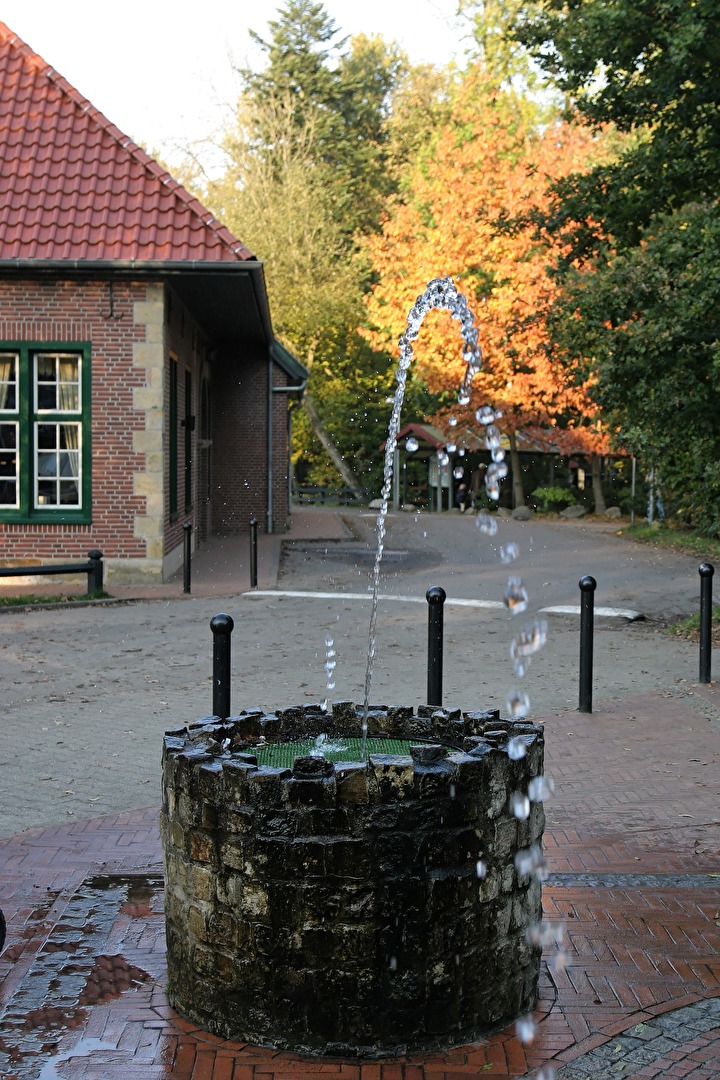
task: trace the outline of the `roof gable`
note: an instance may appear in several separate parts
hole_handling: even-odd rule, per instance
[[[247,248],[163,168],[112,123],[0,21],[0,260],[25,259],[52,260],[241,261],[255,258]]]

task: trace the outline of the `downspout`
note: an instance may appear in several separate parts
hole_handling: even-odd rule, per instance
[[[274,472],[273,465],[273,394],[293,394],[302,395],[307,385],[307,378],[297,385],[273,386],[273,359],[269,356],[268,377],[267,459],[267,513],[266,517],[268,534],[273,533],[274,523],[272,503],[273,499]]]
[[[273,363],[272,356],[268,355],[268,404],[267,427],[267,500],[266,531],[269,536],[273,531],[273,485],[274,481],[273,460]]]

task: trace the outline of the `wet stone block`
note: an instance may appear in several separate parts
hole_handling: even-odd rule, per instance
[[[218,1036],[300,1052],[370,1058],[467,1042],[535,1007],[541,950],[527,945],[526,930],[541,918],[541,886],[537,877],[517,874],[514,861],[522,845],[541,844],[544,815],[541,804],[533,804],[528,820],[519,823],[512,813],[510,797],[542,773],[543,735],[533,724],[500,720],[493,709],[460,714],[459,710],[377,706],[369,709],[368,730],[414,743],[408,755],[373,753],[365,760],[335,762],[321,756],[296,757],[292,768],[262,765],[263,746],[315,735],[360,738],[363,712],[352,702],[336,702],[328,713],[311,704],[265,713],[251,708],[222,723],[215,716],[167,733],[164,746],[162,831],[167,887],[168,993],[174,1009]],[[511,761],[507,745],[518,736],[526,743],[526,757]]]

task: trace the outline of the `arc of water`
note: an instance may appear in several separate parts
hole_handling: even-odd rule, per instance
[[[374,661],[380,572],[385,540],[387,511],[392,485],[394,461],[408,371],[414,356],[412,343],[417,339],[422,322],[431,310],[448,310],[453,318],[459,321],[463,342],[463,357],[466,367],[458,392],[458,403],[462,406],[469,404],[472,381],[482,364],[482,357],[475,320],[464,295],[458,291],[452,277],[433,279],[415,302],[408,315],[406,329],[399,339],[399,362],[396,374],[397,383],[385,449],[381,506],[377,521],[377,547],[373,569],[373,586],[364,690],[363,747],[364,752],[367,733],[367,722]]]

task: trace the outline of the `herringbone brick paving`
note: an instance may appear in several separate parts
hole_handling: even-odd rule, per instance
[[[313,1077],[343,1080],[437,1080],[548,1075],[551,1067],[562,1078],[691,1076],[703,1080],[720,1077],[720,1019],[696,1012],[720,995],[720,898],[718,722],[702,715],[688,700],[653,695],[584,716],[565,714],[547,718],[548,773],[556,782],[555,797],[547,803],[546,851],[551,875],[544,888],[545,919],[564,924],[564,946],[545,955],[535,1040],[522,1044],[512,1026],[479,1043],[439,1053],[381,1062],[359,1062],[304,1058],[222,1040],[199,1030],[170,1010],[163,991],[164,971],[161,858],[156,807],[26,834],[0,845],[0,903],[10,922],[7,948],[0,960],[0,1078],[9,1080],[33,1077],[80,1080],[308,1080]],[[94,930],[83,935],[89,911]]]

